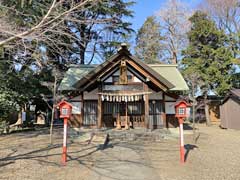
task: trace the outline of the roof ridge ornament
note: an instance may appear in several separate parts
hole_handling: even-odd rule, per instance
[[[119,54],[124,53],[128,54],[126,55],[131,55],[131,54],[127,46],[127,43],[121,43],[121,47],[119,49],[118,47],[118,52]]]

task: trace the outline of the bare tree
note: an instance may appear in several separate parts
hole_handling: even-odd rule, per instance
[[[204,0],[200,6],[199,8],[211,16],[216,22],[219,28],[230,34],[234,32],[239,32],[240,30],[240,4],[239,0]]]
[[[238,0],[205,0],[200,4],[199,9],[201,10],[208,14],[216,23],[219,29],[223,30],[230,38],[230,44],[234,53],[235,57],[239,57],[240,41],[240,36],[239,38],[240,30],[240,1]],[[234,59],[236,60],[232,63],[239,64],[239,59]]]
[[[7,48],[10,54],[15,54],[15,57],[19,59],[23,55],[25,60],[29,57],[29,59],[34,59],[34,63],[39,67],[42,67],[45,62],[49,61],[44,54],[45,47],[49,47],[48,50],[50,54],[57,54],[63,60],[70,59],[67,52],[71,52],[73,44],[72,43],[78,39],[71,31],[66,23],[77,22],[88,24],[92,23],[94,21],[94,23],[106,23],[110,21],[109,19],[93,20],[91,19],[78,19],[73,15],[79,11],[84,11],[96,5],[100,0],[95,0],[67,1],[61,0],[59,1],[53,0],[51,4],[46,13],[41,19],[38,17],[33,17],[40,20],[34,25],[30,27],[24,26],[19,26],[11,22],[7,18],[7,13],[14,11],[15,14],[22,13],[18,11],[13,7],[6,7],[0,3],[0,7],[6,9],[6,14],[1,16],[0,17],[0,48]],[[69,40],[67,43],[63,41],[63,37],[67,37]],[[28,16],[25,13],[24,16]],[[33,62],[31,60],[30,64]]]
[[[55,70],[52,71],[54,79],[54,83],[46,82],[46,86],[52,91],[53,97],[53,103],[52,107],[49,103],[47,99],[46,102],[48,106],[52,111],[52,116],[50,126],[50,143],[52,143],[53,122],[54,114],[54,110],[57,102],[56,98],[56,94],[57,88],[59,81],[59,73],[57,73],[58,70],[54,63],[54,61],[49,58],[46,53],[46,47],[51,47],[50,50],[54,51],[53,54],[57,54],[64,59],[65,52],[70,50],[71,46],[72,46],[71,42],[66,43],[60,38],[62,34],[66,36],[70,39],[74,39],[74,38],[66,25],[66,19],[68,22],[73,21],[79,21],[79,19],[74,18],[72,14],[78,11],[83,11],[97,3],[97,1],[90,0],[76,1],[68,1],[67,5],[65,0],[61,0],[59,1],[53,0],[46,13],[36,24],[30,27],[24,26],[20,26],[11,22],[9,22],[6,15],[0,16],[0,48],[5,48],[5,53],[9,54],[8,60],[4,59],[2,60],[21,64],[21,72],[25,67],[29,67],[35,64],[36,71],[37,73],[37,69],[41,69],[45,66],[50,67]],[[14,13],[22,13],[17,11],[14,7],[6,7],[0,3],[0,7],[7,9],[6,12],[10,11],[14,11]],[[89,23],[93,20],[84,19],[82,23]],[[108,20],[102,20],[98,23],[102,23]],[[24,16],[28,16],[25,13]],[[61,48],[63,47],[67,49]],[[43,96],[43,100],[45,99]]]
[[[107,29],[112,31],[119,30],[118,34],[122,34],[122,29],[128,30],[130,33],[132,30],[128,28],[131,23],[126,23],[122,20],[124,16],[131,16],[131,11],[127,9],[130,2],[107,0],[54,0],[44,1],[40,3],[37,1],[31,1],[27,2],[22,0],[21,7],[24,7],[24,3],[39,3],[37,4],[32,4],[30,8],[33,12],[38,5],[43,13],[33,14],[18,9],[14,7],[18,2],[10,0],[14,5],[9,5],[7,0],[0,1],[0,56],[4,51],[4,57],[2,61],[8,61],[12,64],[18,63],[21,68],[26,67],[30,67],[39,72],[47,67],[49,69],[60,68],[56,65],[67,65],[78,61],[72,56],[84,56],[84,54],[88,44],[92,43],[94,45],[87,50],[92,51],[92,57],[89,62],[93,61],[96,50],[95,46],[104,40],[96,38],[103,31]],[[53,100],[53,104],[52,106],[46,101],[50,109],[52,109],[52,115],[50,131],[50,143],[52,143],[53,118],[55,106],[57,101],[57,97],[56,93],[59,82],[59,76],[53,72],[54,82],[46,82],[46,84],[52,92]],[[8,20],[13,17],[14,21],[14,15],[19,15],[23,17],[24,24]],[[77,54],[75,50],[76,48],[80,49],[81,53]],[[108,12],[110,7],[115,10],[113,12]],[[80,58],[82,63],[84,64],[84,58]],[[80,34],[87,32],[87,36]],[[121,26],[123,23],[124,27]]]
[[[164,38],[161,42],[164,48],[165,56],[168,59],[169,63],[177,64],[179,57],[181,53],[181,50],[185,48],[187,44],[187,36],[186,34],[190,28],[190,23],[188,20],[191,14],[190,8],[185,4],[184,4],[177,0],[168,0],[165,4],[158,12],[156,16],[159,18],[160,22],[161,30],[161,35],[166,38]]]
[[[4,37],[0,42],[0,46],[2,46],[11,42],[17,39],[29,39],[33,40],[44,35],[46,32],[51,31],[55,27],[61,24],[62,21],[67,19],[71,21],[79,21],[79,20],[72,17],[75,17],[70,15],[75,11],[80,9],[83,10],[85,5],[90,3],[91,2],[93,6],[95,1],[96,4],[97,2],[98,1],[88,0],[81,1],[78,3],[71,3],[70,7],[62,12],[59,11],[59,8],[63,6],[64,3],[67,3],[63,0],[57,1],[58,0],[53,0],[52,4],[47,12],[43,17],[40,22],[36,24],[36,25],[22,32],[16,31],[16,27],[13,27],[12,24],[7,23],[6,19],[2,16],[0,20],[1,26],[0,33],[1,31],[1,36]],[[0,7],[5,8],[12,9],[7,7],[0,4]],[[86,20],[85,24],[91,22],[91,20]],[[16,12],[19,13],[21,12]]]
[[[40,6],[43,10],[48,9],[45,15],[37,17],[31,14],[23,14],[23,12],[18,12],[14,7],[9,7],[0,3],[1,12],[2,14],[2,9],[6,9],[6,15],[0,16],[0,24],[3,27],[0,31],[0,49],[3,45],[14,52],[19,58],[19,54],[30,57],[33,57],[37,66],[41,66],[43,62],[46,62],[46,58],[59,59],[64,63],[79,63],[83,64],[92,62],[96,55],[101,55],[101,46],[105,40],[103,39],[106,31],[110,31],[116,35],[123,36],[134,31],[130,27],[131,23],[127,22],[123,17],[132,17],[132,11],[127,8],[135,2],[121,0],[117,1],[109,0],[82,0],[78,1],[74,0],[64,0],[56,1],[54,0],[51,5],[44,2],[45,6],[39,3],[31,6],[33,10],[36,6]],[[22,13],[26,24],[29,24],[28,18],[33,19],[30,28],[26,28],[26,26],[20,26],[20,27],[8,20],[8,11],[17,14]],[[89,61],[85,60],[86,55],[88,57],[92,57]],[[46,51],[47,56],[43,57],[42,52]]]

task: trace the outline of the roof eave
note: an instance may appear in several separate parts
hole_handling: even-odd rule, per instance
[[[96,67],[96,68],[92,70],[84,77],[78,80],[73,86],[73,87],[77,89],[81,87],[83,85],[91,78],[96,74],[96,70],[98,72],[102,69],[110,62],[117,58],[117,57],[121,55],[121,54],[118,53],[112,56],[102,64],[100,64],[97,66]]]

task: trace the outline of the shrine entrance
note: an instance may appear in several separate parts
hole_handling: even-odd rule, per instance
[[[144,106],[142,101],[132,102],[109,102],[105,101],[107,102],[103,102],[103,123],[104,123],[106,127],[117,127],[118,121],[120,122],[121,127],[126,127],[126,123],[128,123],[129,127],[131,128],[140,127],[144,127]],[[126,120],[127,117],[127,121]]]
[[[115,97],[107,97],[106,95],[102,98],[103,110],[102,119],[103,117],[103,125],[107,127],[115,127],[119,129],[124,128],[128,129],[129,128],[144,127],[145,123],[144,104],[144,95],[140,94],[136,96],[138,97],[130,96],[122,96],[124,97],[119,96],[118,99],[115,95]]]

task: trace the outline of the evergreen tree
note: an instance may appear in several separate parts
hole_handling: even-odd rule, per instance
[[[183,71],[186,77],[190,77],[194,74],[196,74],[199,84],[198,83],[199,87],[205,99],[205,105],[207,102],[207,94],[211,91],[218,95],[224,95],[228,91],[231,86],[231,75],[233,71],[232,58],[233,60],[233,53],[230,48],[229,43],[228,37],[224,33],[224,32],[218,29],[213,21],[205,14],[199,11],[190,18],[192,25],[191,29],[188,33],[189,44],[187,48],[183,52]],[[208,114],[209,116],[208,110],[206,105],[205,110],[207,121],[209,121]]]
[[[162,38],[160,34],[160,26],[155,17],[153,16],[151,16],[147,18],[143,25],[139,30],[137,34],[136,40],[136,44],[135,51],[137,57],[141,59],[147,63],[159,63],[159,62],[161,55],[161,46],[160,42]]]

